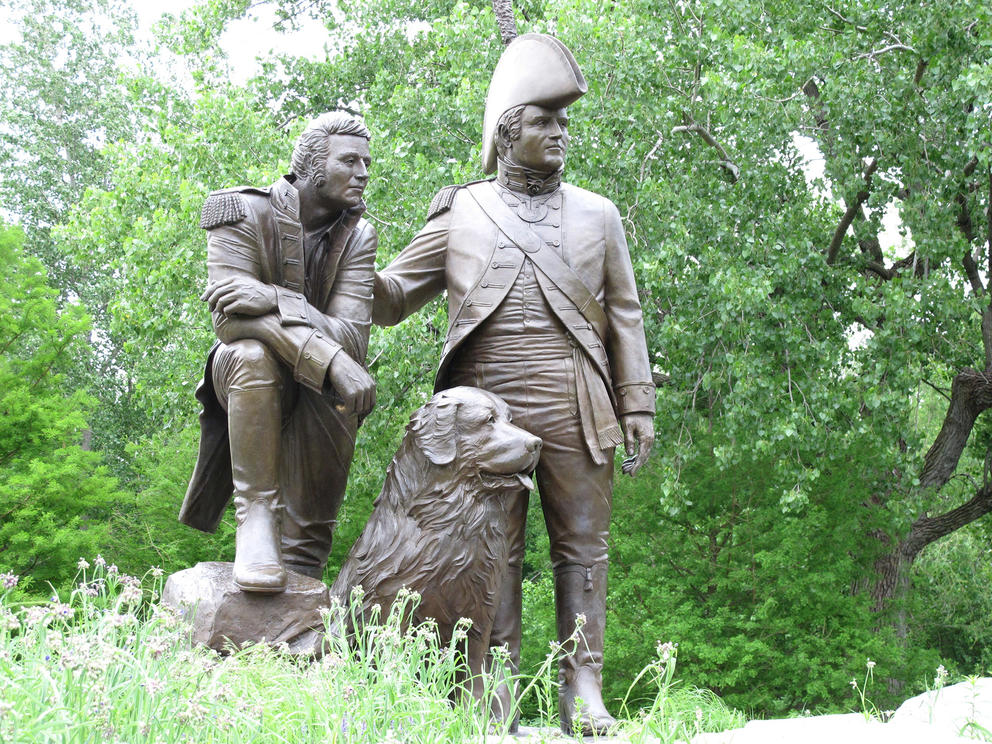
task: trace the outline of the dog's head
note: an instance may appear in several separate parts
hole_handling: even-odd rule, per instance
[[[535,468],[540,454],[541,440],[511,423],[509,409],[503,400],[494,394],[473,387],[456,387],[438,393],[425,405],[413,414],[408,429],[419,449],[430,462],[438,466],[450,466],[461,472],[473,471],[481,477],[485,485],[493,488],[515,484],[533,488],[528,476]]]

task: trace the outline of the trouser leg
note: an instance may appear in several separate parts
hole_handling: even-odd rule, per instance
[[[344,497],[350,465],[353,458],[358,417],[335,410],[332,398],[297,385],[297,394],[292,416],[284,425],[282,443],[281,498],[285,508],[283,512],[282,545],[283,559],[288,569],[318,579],[322,578],[330,550],[338,512]]]
[[[616,723],[602,702],[602,678],[607,580],[609,526],[612,506],[613,451],[609,450],[606,464],[597,465],[574,443],[561,437],[545,443],[538,471],[538,481],[550,543],[551,560],[554,574],[557,632],[564,654],[559,665],[559,709],[562,728],[566,733],[603,734]]]
[[[282,413],[282,375],[278,362],[265,346],[255,341],[243,341],[222,346],[214,356],[214,381],[221,403],[227,409],[237,526],[234,571],[234,582],[244,591],[271,593],[283,591],[286,585],[286,572],[281,559],[280,540],[279,466]]]
[[[601,678],[605,614],[607,547],[612,498],[613,450],[604,451],[606,462],[598,466],[589,455],[583,438],[577,403],[575,371],[571,359],[496,364],[466,362],[452,368],[452,384],[474,384],[501,396],[510,407],[514,423],[544,440],[536,475],[546,526],[550,537],[551,559],[556,579],[556,607],[559,641],[564,643],[571,635],[578,612],[597,620],[586,633],[580,664],[566,657],[560,665],[563,728],[602,731],[615,722],[601,702]],[[519,661],[520,631],[520,577],[513,569],[512,558],[490,643],[506,643],[515,664]],[[571,578],[575,572],[566,568],[582,566],[582,579],[579,592]],[[580,696],[585,703],[581,720],[575,720],[574,700]],[[526,515],[526,507],[519,518],[521,562],[523,554],[523,526]],[[591,570],[592,588],[586,591],[586,568]],[[594,703],[597,715],[589,719]]]
[[[522,568],[525,546],[525,528],[529,494],[522,491],[509,506],[508,534],[509,544],[509,558],[490,638],[490,646],[506,647],[507,657],[502,666],[496,664],[490,653],[489,660],[489,671],[493,675],[494,691],[491,710],[493,719],[500,722],[509,722],[509,733],[515,733],[519,726],[519,707],[516,703],[517,692],[515,678],[519,671],[521,642],[522,590]]]

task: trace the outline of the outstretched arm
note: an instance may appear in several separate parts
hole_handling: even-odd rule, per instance
[[[383,326],[395,325],[419,309],[445,289],[446,253],[450,213],[443,213],[429,220],[427,224],[414,238],[411,242],[384,270],[375,274],[372,320],[376,325]]]

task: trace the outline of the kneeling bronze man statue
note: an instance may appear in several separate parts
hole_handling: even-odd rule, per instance
[[[548,533],[554,573],[558,639],[563,642],[574,636],[578,614],[585,619],[560,666],[560,714],[564,731],[602,734],[616,723],[601,699],[609,529],[615,447],[624,444],[630,457],[623,469],[632,475],[646,462],[653,443],[654,390],[636,286],[618,209],[608,199],[560,181],[569,139],[566,107],[586,93],[587,84],[571,52],[557,38],[527,33],[508,45],[493,74],[486,104],[483,134],[483,170],[496,178],[442,189],[431,203],[425,227],[389,266],[376,276],[374,323],[395,325],[446,289],[449,325],[435,384],[437,391],[460,385],[479,387],[500,396],[508,404],[514,423],[544,440],[536,475]],[[528,494],[521,489],[510,504],[508,567],[489,643],[508,646],[512,674],[519,663],[521,627],[521,573]],[[503,684],[496,715],[511,716],[513,692]]]
[[[330,113],[311,121],[295,146],[290,174],[266,188],[242,187],[213,192],[204,204],[201,227],[208,231],[207,287],[201,298],[209,304],[218,341],[209,352],[205,372],[196,394],[203,407],[199,455],[179,519],[200,530],[214,532],[233,491],[237,523],[234,581],[243,591],[273,593],[285,590],[288,569],[319,579],[323,573],[354,450],[357,427],[374,406],[375,385],[364,367],[370,328],[376,232],[363,218],[362,196],[368,179],[370,133],[363,123],[344,114]]]

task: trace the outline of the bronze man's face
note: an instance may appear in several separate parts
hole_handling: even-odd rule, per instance
[[[330,150],[322,172],[324,183],[315,187],[316,196],[327,208],[338,211],[356,206],[361,200],[368,181],[368,169],[371,162],[368,140],[361,136],[336,134],[329,137]]]
[[[520,137],[511,143],[510,157],[516,164],[538,172],[547,173],[559,170],[564,164],[565,154],[568,142],[568,119],[565,108],[552,109],[537,105],[527,105],[522,113]]]

